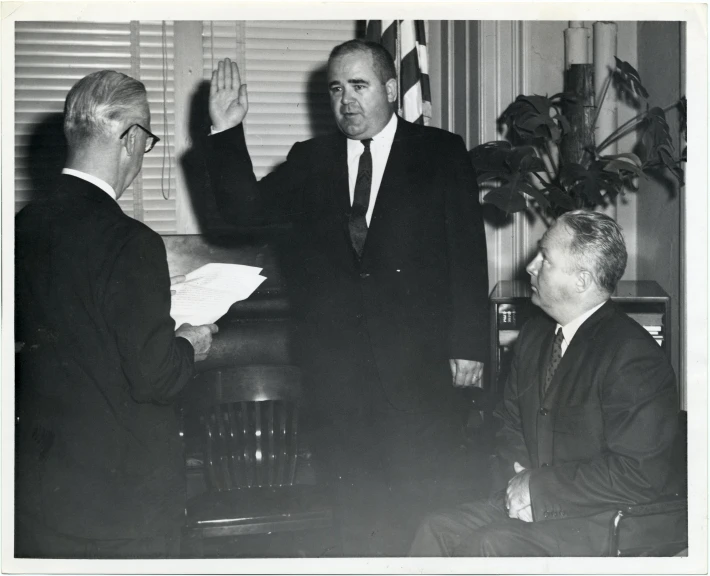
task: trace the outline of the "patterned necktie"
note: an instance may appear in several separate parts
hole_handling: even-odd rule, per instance
[[[564,338],[563,330],[560,328],[556,334],[553,342],[552,351],[549,364],[548,365],[545,386],[545,393],[546,393],[562,358],[562,342]]]
[[[359,158],[358,171],[355,186],[353,203],[351,213],[349,220],[349,229],[352,245],[358,257],[361,257],[368,229],[366,218],[369,205],[371,184],[372,182],[372,158],[370,150],[370,145],[373,139],[365,139],[361,141],[364,146],[364,150]]]

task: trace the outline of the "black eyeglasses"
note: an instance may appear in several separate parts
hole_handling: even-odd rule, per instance
[[[134,126],[138,127],[142,130],[148,135],[145,142],[145,148],[144,152],[147,153],[151,151],[154,147],[160,140],[160,138],[151,133],[151,132],[139,124],[136,123],[129,126],[127,130],[120,135],[119,139],[123,139]]]

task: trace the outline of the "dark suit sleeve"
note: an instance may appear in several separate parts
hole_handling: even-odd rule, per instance
[[[607,453],[587,461],[574,462],[533,470],[530,479],[530,488],[534,519],[539,522],[547,517],[574,517],[588,515],[607,510],[616,505],[642,503],[656,499],[663,488],[669,471],[670,453],[676,429],[677,396],[673,371],[665,357],[650,338],[631,337],[620,344],[605,374],[601,394],[604,438],[608,449]]]
[[[193,374],[194,352],[192,346],[186,339],[175,336],[175,324],[170,315],[170,281],[165,249],[159,236],[147,228],[131,234],[128,240],[121,246],[111,272],[104,302],[105,315],[117,343],[123,370],[130,385],[132,397],[138,402],[169,403],[185,386]]]
[[[475,173],[462,139],[456,135],[452,148],[450,161],[451,172],[445,200],[446,231],[448,247],[450,279],[453,309],[452,325],[450,332],[450,358],[476,360],[484,363],[488,357],[489,334],[488,325],[488,273],[486,239]]]
[[[494,412],[494,417],[499,421],[500,425],[496,435],[497,455],[501,473],[506,481],[515,476],[514,463],[517,462],[526,468],[532,468],[527,447],[524,437],[520,412],[518,359],[520,343],[523,337],[519,337],[515,346],[515,350],[506,382],[502,400]],[[519,376],[525,381],[527,376],[523,374]]]
[[[262,225],[266,223],[287,222],[297,216],[302,203],[303,185],[308,163],[301,151],[301,143],[296,143],[287,156],[287,160],[262,179],[257,181],[247,147],[242,124],[208,137],[208,151],[207,164],[211,186],[222,215],[225,220],[235,225]]]

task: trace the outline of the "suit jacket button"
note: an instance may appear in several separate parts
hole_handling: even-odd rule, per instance
[[[359,274],[362,279],[365,279],[369,277],[370,275],[370,273],[363,272]]]
[[[544,408],[540,408],[539,413],[539,414],[543,416],[547,416],[549,413],[549,411],[548,410]]]

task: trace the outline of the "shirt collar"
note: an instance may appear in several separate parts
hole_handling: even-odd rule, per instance
[[[583,323],[605,304],[606,300],[579,316],[564,326],[556,325],[555,334],[561,328],[563,332],[565,342],[569,346],[576,333]]]
[[[70,168],[64,168],[61,173],[64,174],[76,177],[91,183],[105,192],[114,200],[116,200],[116,193],[112,186],[103,180],[90,174]]]
[[[373,141],[371,145],[377,147],[384,146],[390,148],[394,139],[397,127],[397,115],[393,113],[387,125],[376,135],[372,139]],[[365,147],[360,140],[347,139],[348,152],[355,152],[359,153]]]

